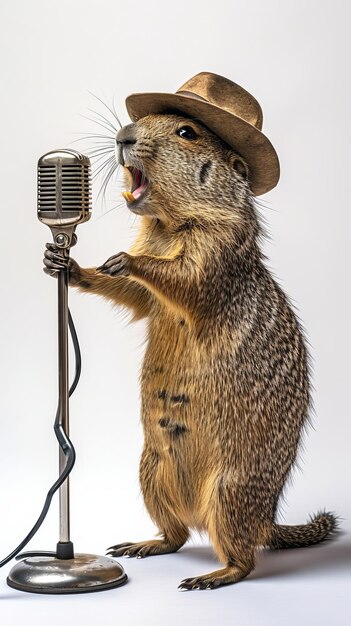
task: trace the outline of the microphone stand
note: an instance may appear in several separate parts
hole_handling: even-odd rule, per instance
[[[61,425],[66,435],[69,436],[69,399],[68,394],[69,390],[68,375],[68,305],[67,298],[68,294],[67,281],[67,271],[61,270],[58,276],[58,347],[59,399],[59,425]],[[59,490],[59,529],[60,527],[59,540],[60,543],[70,543],[70,502],[69,475]],[[67,461],[61,446],[59,453],[59,469],[60,475],[63,470]]]
[[[11,569],[7,579],[8,585],[18,590],[37,593],[56,594],[81,593],[110,589],[126,583],[128,578],[122,566],[110,557],[82,553],[74,554],[73,545],[70,539],[70,506],[69,475],[64,482],[59,489],[59,539],[56,552],[43,553],[29,552],[19,556],[23,559]],[[58,272],[58,376],[59,398],[58,413],[55,426],[61,427],[67,441],[69,436],[68,328],[68,272],[65,268]],[[52,227],[55,243],[62,248],[63,255],[69,255],[69,250],[67,244],[67,235],[61,231],[57,233]],[[64,450],[60,446],[59,455],[59,466],[60,474],[65,468],[67,461]]]

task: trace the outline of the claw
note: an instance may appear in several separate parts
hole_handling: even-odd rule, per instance
[[[133,545],[133,542],[126,542],[124,543],[118,544],[108,547],[107,550],[116,550],[121,548],[126,547]]]
[[[198,590],[213,589],[215,585],[213,581],[209,581],[209,582],[205,580],[193,578],[187,578],[182,581],[178,587],[178,589],[185,590]]]

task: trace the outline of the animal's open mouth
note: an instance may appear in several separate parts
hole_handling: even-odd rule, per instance
[[[141,170],[133,166],[125,166],[125,171],[128,175],[130,186],[130,191],[122,192],[123,197],[126,199],[127,203],[132,203],[139,199],[143,195],[147,188],[150,183]]]

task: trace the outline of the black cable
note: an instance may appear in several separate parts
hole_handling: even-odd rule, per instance
[[[51,503],[54,494],[64,482],[70,473],[74,465],[76,456],[74,448],[72,443],[59,423],[60,407],[60,403],[57,409],[54,427],[55,434],[60,446],[64,453],[67,461],[64,469],[58,478],[49,490],[47,494],[43,508],[38,519],[31,530],[19,546],[0,562],[0,567],[2,567],[19,554],[19,553],[36,533],[45,519]],[[77,335],[71,314],[68,308],[68,323],[75,354],[75,376],[69,391],[69,397],[72,395],[78,384],[81,372],[81,354]],[[46,552],[29,552],[19,555],[17,559],[23,558],[29,556],[56,556],[56,552]]]

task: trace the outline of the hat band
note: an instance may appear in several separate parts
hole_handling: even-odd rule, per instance
[[[205,102],[209,102],[204,97],[200,96],[193,92],[179,90],[175,93],[178,95],[183,95],[187,97],[191,97],[191,98],[200,100]]]

